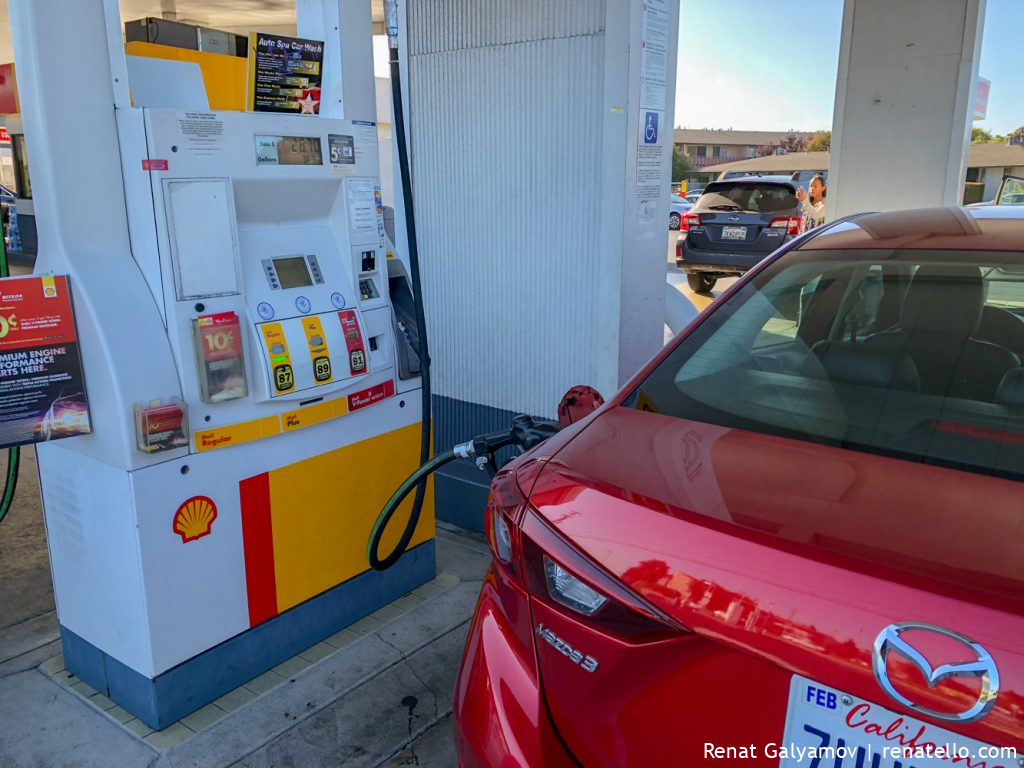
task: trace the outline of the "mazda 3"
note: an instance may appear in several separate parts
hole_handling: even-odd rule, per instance
[[[796,238],[746,274],[602,408],[518,458],[493,478],[485,526],[493,560],[480,594],[456,685],[454,710],[457,751],[462,768],[530,766],[695,766],[709,760],[743,759],[744,765],[844,768],[1018,768],[1024,737],[1024,210],[933,209],[850,217]]]

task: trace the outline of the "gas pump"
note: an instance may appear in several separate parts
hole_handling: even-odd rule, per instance
[[[10,10],[25,132],[32,149],[40,241],[36,273],[67,274],[74,300],[94,433],[38,446],[37,451],[65,667],[156,729],[164,727],[435,576],[433,510],[429,493],[401,560],[385,572],[369,570],[364,549],[382,502],[420,459],[421,381],[397,363],[403,342],[392,313],[374,114],[340,114],[340,107],[319,115],[237,113],[132,105],[116,0],[10,0]],[[369,6],[364,19],[354,12],[324,51],[342,43],[365,49],[365,66],[324,73],[324,104],[362,79],[373,89]],[[348,0],[298,3],[300,12],[327,18]],[[195,102],[189,73],[166,86],[177,102]],[[54,61],[53,50],[76,50],[72,64]],[[400,538],[386,533],[385,547]]]

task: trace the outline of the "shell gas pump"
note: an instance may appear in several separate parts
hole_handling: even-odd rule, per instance
[[[380,191],[369,4],[337,0],[299,3],[299,31],[323,43],[322,86],[301,88],[302,112],[319,97],[320,114],[210,111],[189,65],[132,68],[125,59],[117,0],[10,0],[10,10],[25,132],[31,150],[39,237],[38,274],[66,275],[72,296],[92,419],[92,433],[38,445],[38,461],[58,615],[66,668],[156,729],[164,727],[428,580],[435,574],[431,494],[423,493],[406,553],[385,572],[369,569],[365,548],[381,505],[422,457],[423,381],[403,360],[411,357],[388,290],[402,270],[390,256]],[[402,530],[384,534],[383,548],[393,548]],[[53,50],[75,50],[72,65]]]

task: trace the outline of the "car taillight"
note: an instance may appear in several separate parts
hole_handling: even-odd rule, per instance
[[[518,536],[517,522],[521,516],[527,501],[518,484],[515,472],[506,469],[496,475],[492,482],[485,514],[485,535],[496,562],[506,575],[519,580],[519,560],[516,543]]]
[[[700,216],[698,214],[688,213],[682,217],[682,228],[687,230],[692,227],[697,227],[701,226]]]
[[[803,216],[794,216],[792,217],[777,217],[772,220],[769,225],[770,228],[785,228],[788,235],[795,235],[800,234],[803,222]]]
[[[512,581],[536,599],[627,640],[652,640],[674,635],[687,629],[589,560],[530,508],[522,486],[531,487],[543,465],[538,463],[503,469],[492,482],[485,518],[485,534],[494,558],[498,576]]]
[[[607,598],[583,582],[550,558],[544,555],[543,559],[549,595],[557,602],[577,612],[588,616],[592,615],[597,611],[607,602]]]
[[[652,640],[670,636],[687,630],[672,618],[592,562],[565,539],[527,505],[519,530],[518,542],[524,585],[533,598],[567,612],[576,618],[628,640]]]

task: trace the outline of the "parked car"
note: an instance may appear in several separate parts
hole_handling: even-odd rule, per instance
[[[738,178],[710,183],[698,201],[685,216],[686,234],[679,237],[676,250],[676,264],[685,272],[691,289],[697,292],[710,292],[719,277],[743,274],[766,256],[801,232],[803,224],[802,208],[796,196],[797,183],[784,176]]]
[[[750,766],[1015,766],[1024,750],[1024,367],[1024,208],[938,209],[862,215],[820,227],[763,261],[599,410],[519,458],[495,476],[486,513],[486,534],[492,553],[454,689],[455,738],[461,768],[683,766],[731,756]],[[954,759],[933,758],[941,747]]]
[[[685,196],[685,199],[692,204],[695,204],[699,198],[703,193],[704,189],[689,190]]]
[[[966,207],[972,208],[985,207],[997,205],[1019,205],[1024,204],[1024,177],[1019,177],[1005,174],[993,200],[973,203]]]
[[[669,226],[670,230],[680,230],[682,226],[684,216],[694,205],[687,200],[674,193],[670,200],[670,205]]]

